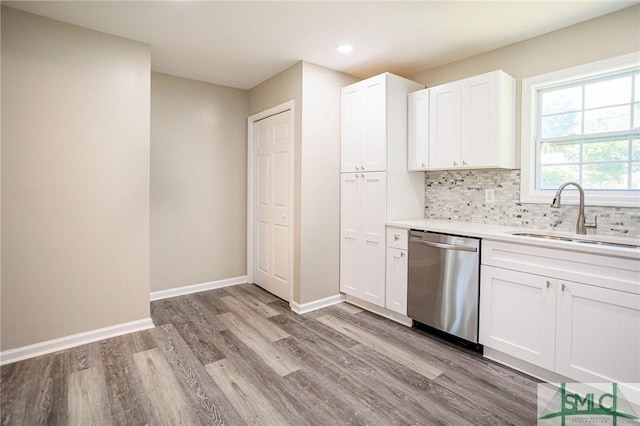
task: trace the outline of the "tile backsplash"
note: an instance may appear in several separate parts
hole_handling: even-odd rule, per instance
[[[542,229],[571,232],[575,232],[576,221],[578,213],[578,206],[564,205],[559,209],[550,208],[551,198],[548,204],[520,204],[520,170],[470,170],[458,171],[425,172],[425,217],[431,219],[441,219]],[[598,228],[586,231],[590,234],[612,235],[630,237],[640,237],[640,208],[606,207],[592,207],[586,206],[585,213],[587,222],[593,222],[594,215],[598,215]],[[495,189],[495,203],[485,203],[485,189]]]

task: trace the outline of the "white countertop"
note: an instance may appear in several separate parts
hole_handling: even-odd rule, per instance
[[[514,232],[549,235],[583,240],[596,241],[634,245],[640,247],[640,238],[631,238],[594,235],[580,235],[573,233],[549,231],[548,230],[467,222],[419,218],[415,219],[387,221],[385,225],[401,228],[437,232],[474,237],[490,240],[516,243],[542,247],[560,249],[640,260],[640,248],[629,248],[550,239],[513,235]]]

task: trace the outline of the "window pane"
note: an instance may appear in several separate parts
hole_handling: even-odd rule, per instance
[[[626,130],[630,130],[630,111],[629,106],[625,106],[621,107],[604,108],[590,111],[585,111],[585,134],[586,134]]]
[[[580,110],[582,106],[582,86],[578,86],[554,91],[544,92],[542,96],[542,115]]]
[[[627,189],[627,177],[628,163],[603,163],[601,164],[587,164],[583,166],[583,175],[582,184],[585,189]]]
[[[640,189],[640,163],[632,163],[632,174],[631,185],[631,189]]]
[[[616,141],[608,141],[589,143],[585,143],[583,149],[583,161],[587,162],[621,160],[628,160],[628,148],[629,140],[618,140]]]
[[[556,189],[563,183],[567,181],[578,181],[579,177],[579,165],[566,165],[562,166],[541,166],[541,189]]]
[[[541,164],[551,164],[572,163],[576,163],[580,161],[580,144],[578,143],[565,144],[543,143],[541,146]]]
[[[634,161],[640,160],[640,139],[634,139],[632,143],[632,160],[636,160]]]
[[[634,123],[633,128],[636,129],[640,129],[640,103],[636,103],[634,106]]]
[[[630,75],[623,77],[591,84],[585,85],[585,108],[595,108],[613,105],[617,105],[631,102],[631,87],[632,79]]]
[[[545,138],[558,137],[581,133],[581,113],[568,113],[566,114],[560,114],[542,118],[541,138]]]
[[[634,101],[636,102],[640,102],[640,72],[639,74],[635,74],[634,91]]]

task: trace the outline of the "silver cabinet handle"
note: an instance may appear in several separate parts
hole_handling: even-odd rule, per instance
[[[413,237],[409,239],[411,243],[413,243],[433,247],[445,249],[462,251],[477,252],[477,248],[443,243],[428,241]]]
[[[563,293],[565,291],[566,287],[564,283],[563,283],[561,287]]]
[[[355,166],[356,171],[357,171],[361,170],[359,168],[359,166]]]
[[[398,234],[394,234],[394,241],[397,242],[400,240],[400,235]]]
[[[466,166],[467,165],[466,161],[463,160],[462,164],[464,165],[462,166]]]
[[[421,167],[423,168],[427,168],[426,167],[425,163],[421,163]]]
[[[550,288],[551,284],[550,281],[547,280],[546,283],[546,287],[549,288]]]
[[[365,169],[364,166],[361,166],[360,169],[362,171],[366,170]]]
[[[405,257],[405,252],[403,251],[401,251],[400,255],[401,257]]]
[[[453,164],[454,167],[457,167],[458,165],[456,161],[454,161]]]

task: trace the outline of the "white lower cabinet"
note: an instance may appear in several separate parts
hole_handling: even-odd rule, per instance
[[[480,330],[480,343],[487,347],[580,382],[601,382],[640,383],[640,294],[589,284],[566,280],[567,275],[580,277],[574,265],[586,265],[568,260],[560,261],[555,272],[544,265],[539,265],[545,274],[555,274],[555,277],[522,272],[494,266],[490,264],[511,264],[517,262],[533,267],[542,259],[555,254],[541,249],[530,256],[524,255],[518,247],[502,243],[494,245],[490,242],[483,245],[483,263],[481,267]],[[595,269],[587,275],[593,277],[592,272],[604,280],[606,275],[599,275]],[[602,259],[603,263],[614,260]]]
[[[607,289],[579,283],[559,280],[556,335],[556,372],[582,382],[603,382],[640,383],[640,295]]]
[[[405,315],[407,314],[407,290],[408,268],[408,261],[407,250],[388,246],[387,248],[386,277],[386,300],[385,307],[390,310]]]
[[[340,290],[345,293],[352,295],[376,305],[385,307],[385,225],[386,173],[382,172],[341,174],[341,203]]]
[[[539,276],[488,266],[481,267],[480,312],[480,328],[479,333],[480,343],[484,345],[550,370],[554,369],[556,311],[556,281]]]

